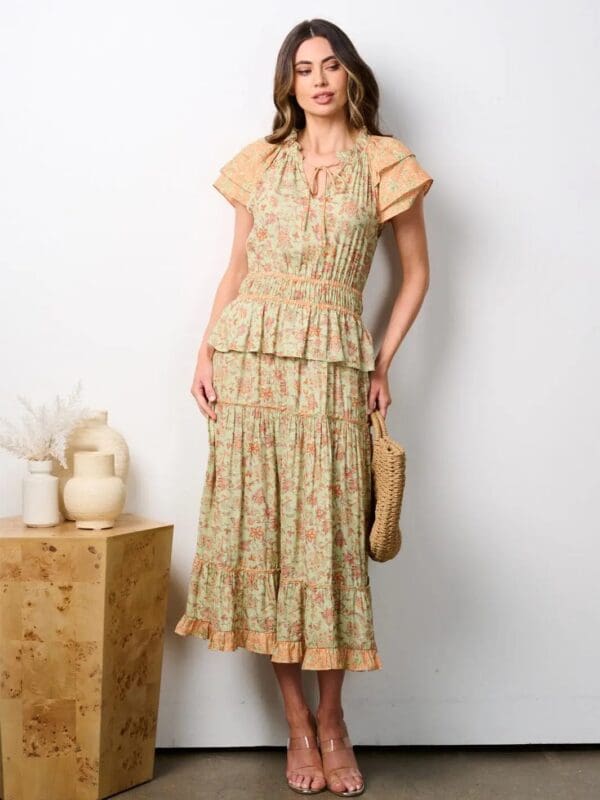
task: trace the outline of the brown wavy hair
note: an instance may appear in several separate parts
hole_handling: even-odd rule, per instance
[[[382,133],[379,129],[378,111],[379,101],[379,88],[372,70],[360,56],[350,39],[336,24],[323,19],[317,18],[300,22],[288,33],[281,46],[277,57],[274,80],[273,100],[277,110],[273,120],[273,132],[263,138],[271,144],[280,143],[294,128],[303,129],[306,124],[305,113],[298,103],[295,96],[291,94],[294,82],[294,58],[297,48],[307,39],[321,35],[328,40],[336,57],[348,74],[348,101],[345,107],[347,111],[347,123],[351,129],[358,129],[364,125],[371,135],[392,135]]]

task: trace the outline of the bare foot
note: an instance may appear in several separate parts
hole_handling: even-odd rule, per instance
[[[321,745],[323,769],[327,778],[328,788],[335,792],[358,791],[364,788],[363,777],[358,767],[355,755],[352,746],[345,746],[342,741],[333,742],[334,750],[328,749],[328,739],[340,739],[348,735],[347,727],[343,718],[343,711],[340,709],[336,711],[317,712],[318,733]]]
[[[311,711],[307,709],[286,714],[289,727],[290,747],[287,751],[287,764],[286,775],[288,782],[295,788],[311,789],[317,791],[324,789],[326,785],[320,752],[316,740],[316,721]],[[302,741],[302,737],[309,737],[307,742]],[[298,746],[307,744],[311,746]]]

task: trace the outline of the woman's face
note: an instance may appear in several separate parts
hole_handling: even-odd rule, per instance
[[[329,42],[325,37],[317,36],[306,40],[298,47],[294,60],[294,80],[293,89],[298,103],[307,115],[311,114],[323,117],[338,115],[347,102],[347,72],[335,56]]]

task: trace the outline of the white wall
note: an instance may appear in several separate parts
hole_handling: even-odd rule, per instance
[[[599,187],[598,15],[593,2],[559,3],[324,3],[288,8],[273,2],[202,7],[194,2],[16,3],[4,2],[1,17],[0,265],[2,280],[0,416],[19,416],[18,393],[43,403],[83,379],[85,403],[110,409],[110,421],[129,441],[132,463],[127,509],[175,523],[175,536],[158,736],[158,746],[278,745],[286,734],[271,668],[265,655],[209,652],[205,641],[175,636],[171,631],[183,610],[207,456],[206,424],[189,392],[196,351],[230,247],[234,212],[211,185],[221,164],[245,143],[269,130],[274,57],[286,32],[304,16],[321,15],[344,27],[381,82],[383,127],[408,143],[435,180],[426,204],[432,275],[425,306],[393,363],[389,431],[404,443],[409,457],[401,555],[386,565],[372,565],[376,629],[384,670],[346,675],[346,711],[356,743],[418,744],[595,742],[600,736],[600,680],[598,670],[598,396],[600,269],[596,231]],[[379,341],[385,325],[396,268],[388,230],[375,260],[365,297],[365,319]],[[23,462],[2,453],[1,515],[19,514]],[[315,674],[306,674],[306,686],[315,698]]]

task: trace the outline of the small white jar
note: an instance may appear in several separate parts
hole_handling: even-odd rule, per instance
[[[22,508],[22,518],[25,525],[29,527],[53,527],[65,521],[59,509],[59,502],[58,491],[59,479],[51,474],[54,461],[50,460],[27,460],[28,472],[23,479]]]

